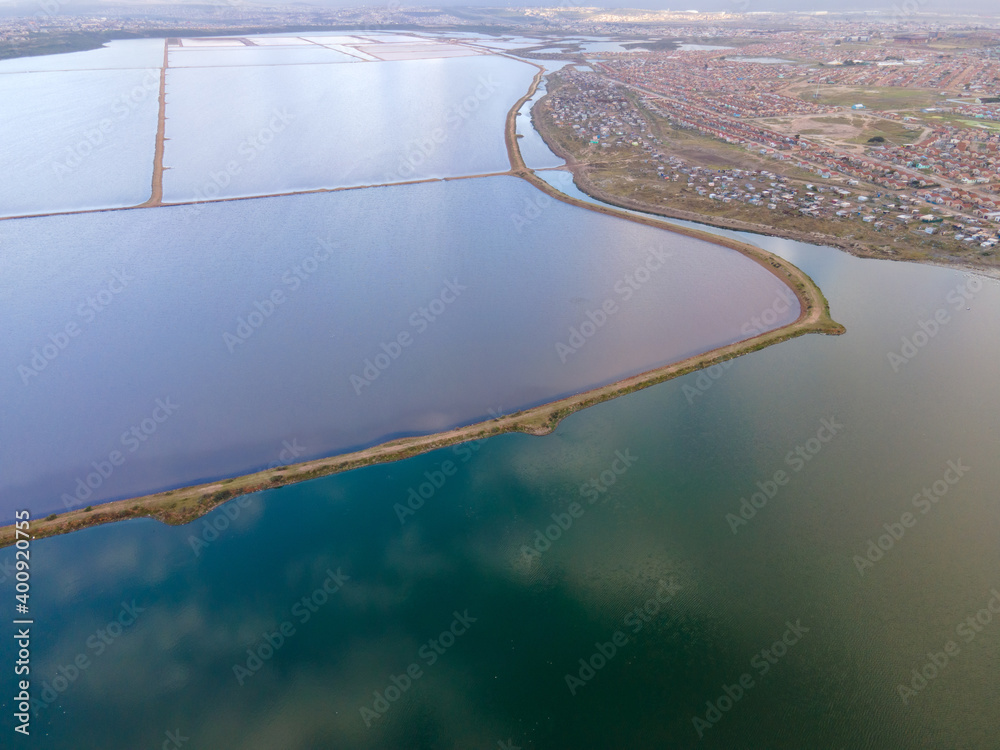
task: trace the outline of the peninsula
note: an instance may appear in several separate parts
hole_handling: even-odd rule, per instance
[[[563,418],[590,406],[684,375],[720,364],[728,360],[811,332],[837,336],[846,330],[831,318],[828,303],[821,291],[808,275],[778,256],[750,244],[716,236],[700,230],[673,225],[652,216],[640,216],[609,206],[596,205],[565,195],[541,180],[525,164],[517,144],[516,117],[523,104],[534,95],[545,71],[539,67],[528,92],[511,107],[506,118],[505,135],[512,175],[523,178],[555,199],[571,205],[720,245],[740,252],[776,276],[794,292],[800,303],[800,317],[789,325],[609,384],[546,404],[482,422],[430,435],[404,437],[351,453],[332,456],[218,481],[97,505],[33,520],[32,529],[35,538],[43,538],[125,519],[149,517],[174,526],[192,522],[222,504],[241,495],[280,487],[376,464],[400,460],[434,450],[513,431],[539,436],[551,433]],[[15,538],[14,525],[0,527],[0,547],[12,545]]]

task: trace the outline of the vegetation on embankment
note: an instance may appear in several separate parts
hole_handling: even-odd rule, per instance
[[[834,247],[859,257],[931,263],[969,269],[995,277],[1000,276],[1000,254],[952,239],[951,234],[941,231],[929,236],[918,221],[903,226],[887,218],[882,230],[851,215],[846,218],[809,216],[787,206],[773,210],[735,200],[727,203],[699,194],[684,181],[676,182],[662,178],[646,150],[623,143],[607,149],[580,138],[569,125],[558,126],[550,110],[550,96],[564,88],[572,92],[573,86],[555,74],[547,78],[548,93],[532,109],[532,124],[552,151],[565,160],[579,190],[606,204],[665,217],[700,223],[709,226]],[[784,178],[801,192],[818,177],[787,162],[782,162],[692,131],[680,129],[647,108],[633,91],[623,94],[645,119],[650,133],[660,141],[664,152],[682,158],[688,165],[714,171],[724,169],[765,170]]]
[[[696,356],[540,406],[436,434],[401,438],[348,454],[322,458],[232,478],[99,505],[33,520],[31,528],[34,539],[67,533],[102,524],[146,516],[173,525],[188,524],[231,499],[254,492],[276,488],[376,464],[396,461],[461,443],[478,440],[505,433],[548,434],[566,417],[583,409],[808,333],[841,334],[845,329],[830,317],[828,302],[810,277],[792,264],[764,250],[736,240],[719,237],[700,230],[674,226],[650,216],[638,216],[573,198],[557,191],[527,169],[517,146],[516,121],[517,111],[534,93],[542,75],[541,68],[528,93],[517,102],[508,113],[505,135],[513,173],[560,201],[589,210],[707,241],[739,251],[773,273],[793,290],[800,302],[801,314],[794,323]],[[0,548],[14,543],[14,526],[0,527]]]

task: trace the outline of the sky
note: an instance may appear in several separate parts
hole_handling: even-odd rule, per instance
[[[717,10],[730,10],[738,6],[748,12],[759,11],[806,11],[827,10],[831,12],[857,11],[861,10],[876,11],[886,9],[891,13],[895,5],[901,9],[915,7],[919,13],[944,13],[967,12],[1000,16],[1000,0],[867,0],[849,0],[824,3],[807,0],[689,0],[681,0],[678,4],[658,2],[642,3],[637,7],[647,7],[670,8],[675,10],[692,9],[704,11]]]
[[[680,11],[684,10],[750,12],[779,11],[808,11],[827,10],[833,13],[849,11],[877,11],[889,16],[909,15],[906,11],[937,14],[972,13],[1000,18],[1000,0],[830,0],[826,3],[809,0],[606,0],[600,3],[589,0],[515,0],[507,4],[496,0],[463,0],[452,5],[499,7],[506,5],[521,7],[529,6],[544,7],[575,6],[580,5],[613,8],[637,8]],[[362,0],[242,0],[249,5],[281,5],[304,4],[326,7],[392,6],[415,7],[447,7],[447,3],[436,3],[431,0],[378,0],[366,2]],[[210,4],[213,0],[185,0],[179,3],[168,0],[59,0],[60,6],[73,8],[132,5],[138,7],[146,5],[168,6],[173,4],[184,5]],[[0,10],[24,9],[38,6],[43,0],[0,0]]]

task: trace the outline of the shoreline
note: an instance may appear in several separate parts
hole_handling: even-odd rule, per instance
[[[191,523],[227,501],[243,495],[307,481],[366,466],[400,460],[434,450],[501,434],[518,432],[538,436],[550,434],[563,419],[580,410],[734,358],[809,333],[841,335],[846,329],[830,317],[828,301],[809,276],[783,259],[753,245],[689,228],[672,225],[655,217],[626,214],[610,207],[596,205],[562,194],[528,169],[517,146],[516,119],[523,104],[534,95],[545,71],[542,66],[528,62],[539,69],[528,92],[513,105],[506,117],[505,138],[512,174],[523,179],[555,199],[581,208],[702,240],[733,249],[767,269],[789,287],[800,301],[800,316],[789,325],[602,386],[509,415],[429,435],[400,438],[358,451],[322,458],[217,481],[91,506],[32,520],[33,539],[39,539],[133,518],[152,518],[173,526]],[[0,528],[0,548],[12,545],[16,536],[13,524]]]
[[[655,206],[620,196],[614,196],[599,188],[590,179],[585,165],[558,143],[547,131],[544,120],[540,128],[532,115],[532,125],[550,150],[566,163],[561,166],[546,169],[564,171],[573,175],[574,183],[579,190],[598,201],[620,208],[666,218],[697,223],[713,228],[750,233],[839,249],[855,257],[869,259],[916,263],[972,273],[1000,281],[1000,268],[993,265],[981,264],[963,260],[901,258],[879,252],[858,241],[818,232],[809,232],[791,229],[778,229],[772,226],[736,219],[727,219],[682,209],[673,209],[660,205]]]

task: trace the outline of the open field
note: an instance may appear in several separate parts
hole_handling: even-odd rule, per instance
[[[1000,132],[1000,122],[987,120],[961,120],[960,123],[968,127],[980,128],[996,132]]]
[[[758,120],[764,125],[785,134],[806,136],[811,140],[824,140],[832,144],[847,146],[856,145],[866,145],[871,138],[880,137],[893,144],[902,145],[915,142],[921,134],[922,128],[913,126],[907,127],[902,123],[853,111],[846,111],[842,114],[776,118]]]
[[[953,34],[941,39],[931,41],[926,45],[928,49],[932,49],[936,51],[949,52],[976,49],[992,46],[993,41],[990,35],[969,35],[965,36],[957,34]]]
[[[964,114],[954,113],[937,112],[935,113],[922,113],[920,118],[930,125],[935,126],[944,124],[948,124],[963,127],[978,127],[993,130],[1000,130],[1000,122],[983,119],[976,119]]]
[[[881,88],[857,87],[821,84],[818,88],[819,94],[816,98],[817,86],[810,84],[801,84],[786,89],[783,93],[808,101],[822,104],[848,107],[859,103],[870,109],[881,111],[888,110],[911,110],[934,106],[944,99],[937,90],[915,89],[885,87]]]

